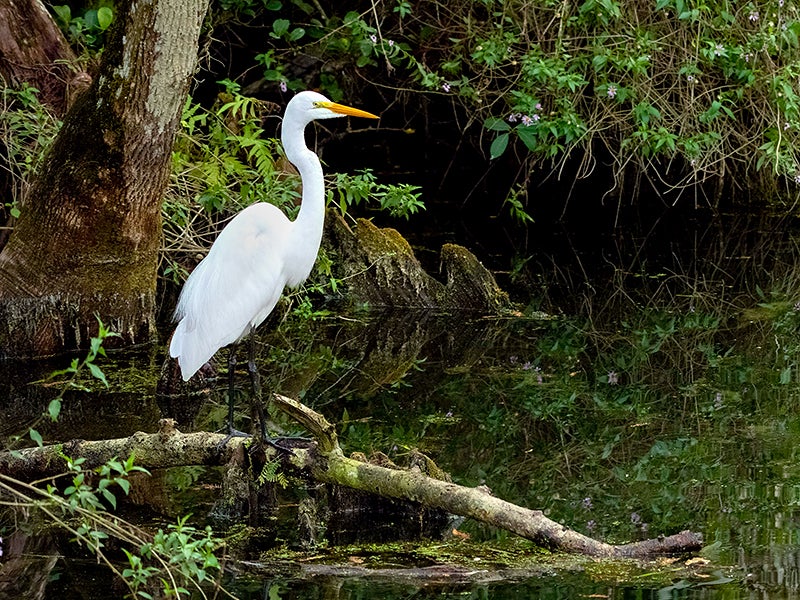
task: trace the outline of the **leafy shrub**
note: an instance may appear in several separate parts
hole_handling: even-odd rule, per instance
[[[301,45],[303,52],[351,70],[364,69],[355,80],[378,80],[381,86],[456,99],[471,117],[466,126],[481,122],[488,133],[486,148],[491,159],[514,152],[531,169],[549,168],[558,174],[571,156],[580,160],[579,176],[589,175],[600,161],[610,160],[617,186],[628,168],[652,174],[671,186],[694,186],[733,173],[793,191],[800,182],[800,97],[797,92],[800,22],[795,4],[778,0],[738,3],[727,0],[661,0],[651,1],[584,0],[574,3],[551,0],[494,0],[412,3],[401,1],[356,6],[328,15],[318,4],[292,3],[271,6],[272,48],[266,51],[265,77],[293,90],[309,86],[297,69],[290,69]],[[344,78],[327,76],[314,82],[339,94]],[[524,170],[518,181],[528,180]]]

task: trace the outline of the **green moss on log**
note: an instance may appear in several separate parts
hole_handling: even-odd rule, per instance
[[[507,294],[500,289],[493,276],[468,249],[454,244],[445,244],[440,255],[447,283],[441,282],[425,272],[408,242],[394,229],[377,227],[369,220],[359,219],[354,229],[350,228],[337,212],[329,211],[325,239],[326,250],[337,258],[336,277],[346,282],[346,297],[352,305],[364,304],[376,307],[398,307],[447,311],[466,310],[495,314],[512,308]]]

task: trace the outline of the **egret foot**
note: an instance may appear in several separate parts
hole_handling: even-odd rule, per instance
[[[228,432],[226,436],[217,446],[218,453],[222,451],[231,439],[239,437],[246,438],[251,436],[246,433],[228,426]]]

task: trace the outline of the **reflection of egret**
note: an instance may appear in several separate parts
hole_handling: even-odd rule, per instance
[[[272,311],[286,286],[295,287],[308,277],[316,259],[322,235],[324,218],[324,181],[320,160],[305,144],[304,129],[311,121],[346,116],[379,118],[372,114],[332,102],[320,94],[307,91],[298,94],[288,102],[282,124],[281,139],[287,158],[298,168],[302,182],[302,203],[296,219],[292,222],[276,207],[267,203],[255,203],[237,214],[219,235],[205,258],[198,264],[185,283],[175,313],[178,323],[169,346],[170,356],[178,358],[183,379],[188,381],[221,347],[232,344],[230,364],[231,382],[235,358],[235,344],[254,330]],[[255,386],[257,381],[252,345],[249,367]],[[233,393],[229,399],[229,426],[232,426]]]

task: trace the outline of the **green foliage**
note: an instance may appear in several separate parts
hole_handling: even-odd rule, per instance
[[[327,197],[328,205],[333,204],[338,206],[343,217],[354,208],[369,201],[377,202],[380,211],[387,212],[394,217],[401,217],[406,219],[424,208],[424,204],[420,197],[419,186],[408,184],[387,184],[377,183],[377,179],[371,170],[364,169],[353,174],[339,173],[334,175],[332,188],[328,190]]]
[[[92,379],[100,381],[106,387],[109,386],[103,371],[96,363],[97,358],[106,356],[105,350],[102,345],[105,339],[118,336],[119,334],[108,329],[97,315],[98,329],[98,334],[90,339],[90,347],[88,353],[82,360],[77,358],[72,359],[70,366],[64,369],[54,371],[48,376],[47,381],[53,382],[66,376],[65,380],[59,382],[61,387],[58,395],[50,401],[44,413],[29,429],[27,434],[29,438],[41,447],[43,443],[42,436],[36,428],[40,422],[48,420],[53,422],[57,421],[60,414],[64,395],[70,390],[91,391],[86,381],[84,382],[86,370]],[[20,441],[20,436],[14,436],[10,439],[12,446]]]
[[[169,525],[167,531],[159,529],[151,541],[140,548],[141,557],[151,559],[157,556],[169,557],[169,566],[174,568],[172,580],[167,580],[151,567],[143,570],[140,562],[129,554],[130,574],[135,577],[137,589],[149,578],[159,574],[165,595],[191,595],[187,587],[190,583],[196,586],[217,575],[220,569],[220,565],[215,553],[221,542],[215,537],[210,527],[200,530],[188,524],[189,515],[178,519],[176,524]]]
[[[84,391],[91,391],[86,385],[80,382],[79,377],[84,369],[88,369],[91,377],[100,381],[107,388],[108,384],[104,373],[95,361],[100,356],[105,357],[106,353],[103,344],[108,337],[119,337],[118,333],[107,328],[97,315],[98,334],[90,339],[90,346],[85,358],[81,360],[75,358],[71,361],[70,366],[62,370],[53,371],[49,378],[53,379],[58,377],[69,376],[65,384],[65,389],[76,389]]]
[[[7,197],[3,199],[3,205],[11,217],[17,218],[20,213],[21,201],[27,193],[31,176],[37,168],[55,136],[60,124],[53,114],[38,101],[39,90],[23,83],[18,89],[4,86],[0,92],[0,137],[8,167],[10,190]]]
[[[189,589],[194,588],[202,597],[206,597],[200,585],[219,574],[220,566],[215,553],[222,544],[212,533],[210,528],[200,531],[187,524],[188,516],[179,520],[177,525],[170,526],[166,534],[162,529],[153,536],[111,513],[117,509],[118,492],[129,495],[131,487],[129,477],[135,473],[149,474],[147,470],[135,464],[134,453],[123,460],[115,457],[94,469],[86,469],[86,457],[74,458],[58,449],[59,458],[65,463],[66,473],[35,485],[18,481],[6,475],[0,475],[0,492],[7,507],[24,511],[28,520],[33,510],[45,515],[46,522],[72,534],[72,541],[84,547],[126,582],[133,598],[153,598],[152,590],[159,586],[164,596],[190,595]],[[73,359],[69,367],[52,373],[47,380],[52,381],[65,377],[58,396],[50,402],[42,419],[58,420],[63,397],[68,390],[92,391],[83,380],[85,372],[108,388],[106,376],[97,363],[98,358],[107,356],[102,344],[105,340],[118,334],[108,329],[98,317],[98,335],[91,338],[89,351],[84,359]],[[130,566],[121,572],[105,552],[109,538],[114,540],[113,547],[122,544]],[[42,436],[31,426],[29,436],[39,447],[43,446]]]
[[[270,483],[275,483],[284,488],[288,487],[289,482],[287,477],[284,473],[280,471],[281,464],[281,460],[271,460],[264,464],[261,471],[255,479],[258,486],[263,486]]]
[[[56,16],[56,21],[69,41],[73,44],[81,46],[86,50],[99,51],[104,41],[104,34],[108,29],[113,21],[114,15],[114,5],[110,0],[102,0],[97,7],[84,9],[80,15],[74,15],[71,6],[67,4],[61,5],[55,5],[51,7]]]
[[[83,469],[84,459],[73,459],[63,454],[68,469],[69,485],[62,490],[51,482],[42,488],[14,480],[6,475],[0,475],[0,487],[6,499],[12,499],[8,504],[25,510],[29,515],[32,510],[41,511],[51,523],[71,533],[75,542],[85,547],[127,584],[132,598],[149,598],[158,597],[153,591],[159,587],[164,597],[189,595],[192,588],[202,597],[206,597],[200,585],[215,578],[221,568],[215,553],[222,544],[208,527],[201,531],[187,524],[188,517],[181,518],[165,532],[162,528],[152,535],[110,513],[106,507],[116,508],[115,488],[119,488],[127,495],[130,489],[129,476],[136,472],[148,473],[145,469],[135,465],[133,455],[124,461],[113,459],[90,473]],[[106,552],[107,541],[113,537],[115,545],[121,544],[130,566],[120,571]]]
[[[796,90],[800,52],[800,14],[795,4],[776,0],[738,5],[727,0],[661,0],[651,3],[628,3],[611,0],[586,0],[567,4],[545,0],[530,3],[508,0],[454,3],[443,10],[438,2],[411,3],[398,0],[360,12],[353,10],[325,14],[304,3],[269,4],[269,35],[276,43],[259,55],[267,79],[294,91],[308,86],[308,81],[289,75],[297,49],[348,68],[402,89],[451,96],[489,131],[488,156],[496,160],[516,145],[529,169],[549,166],[558,171],[569,156],[578,153],[594,154],[601,147],[610,153],[618,183],[628,166],[656,172],[672,184],[691,185],[725,173],[761,171],[775,182],[785,182],[792,190],[800,178],[800,96]],[[339,98],[347,80],[320,74],[319,87]],[[257,2],[244,3],[255,15]],[[664,165],[673,165],[666,175]]]

